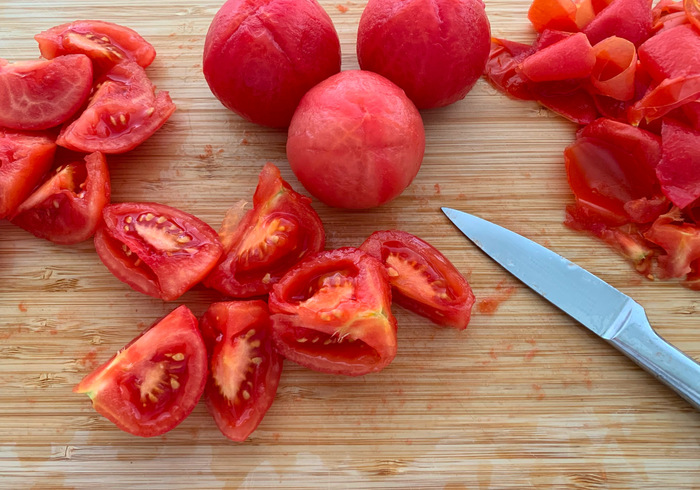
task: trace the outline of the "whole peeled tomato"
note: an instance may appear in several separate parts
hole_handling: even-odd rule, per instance
[[[287,155],[291,168],[299,180],[310,193],[328,205],[344,208],[361,209],[378,206],[398,196],[411,182],[420,168],[425,148],[425,134],[421,117],[415,106],[398,86],[376,73],[359,70],[342,71],[320,83],[308,92],[301,101],[290,124],[287,143]]]
[[[464,98],[484,72],[490,48],[490,26],[482,0],[369,0],[362,14],[358,30],[357,51],[360,67],[381,74],[400,86],[419,109],[424,109],[445,106]]]
[[[229,0],[221,7],[210,25],[205,42],[203,61],[203,72],[212,92],[226,107],[252,122],[271,127],[287,127],[295,109],[301,98],[311,87],[340,70],[341,60],[339,38],[329,16],[315,0]]]

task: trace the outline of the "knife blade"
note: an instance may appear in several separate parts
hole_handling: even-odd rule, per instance
[[[596,276],[556,253],[519,234],[476,216],[443,206],[442,211],[467,238],[508,271],[544,298],[615,347],[653,375],[673,389],[693,406],[700,411],[700,365],[659,336],[650,325],[643,307],[632,299]]]

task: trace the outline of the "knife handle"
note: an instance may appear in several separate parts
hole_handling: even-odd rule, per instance
[[[607,341],[639,365],[675,391],[695,408],[700,410],[700,364],[689,357],[659,336],[651,326],[642,306],[637,303],[632,303],[629,313],[620,327]]]

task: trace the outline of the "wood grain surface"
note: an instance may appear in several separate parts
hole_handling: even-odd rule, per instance
[[[700,295],[672,283],[646,281],[604,244],[563,227],[564,207],[570,201],[561,152],[572,139],[576,127],[535,104],[510,100],[481,80],[464,100],[444,109],[423,111],[428,143],[423,165],[413,184],[394,202],[368,212],[349,212],[314,203],[326,227],[329,248],[359,244],[374,230],[396,228],[416,234],[437,246],[469,278],[478,300],[470,327],[464,332],[438,328],[397,306],[399,353],[393,364],[379,374],[353,379],[319,374],[286,362],[276,401],[257,431],[242,445],[222,437],[201,402],[182,425],[162,437],[143,439],[126,434],[94,412],[87,397],[70,391],[76,383],[159,317],[185,302],[199,316],[217,296],[203,289],[193,290],[176,303],[164,303],[129,290],[103,267],[90,241],[76,246],[55,246],[0,220],[0,488],[308,488],[584,488],[677,489],[700,488],[700,414],[632,362],[520,284],[475,249],[438,211],[446,205],[481,215],[549,246],[638,300],[661,335],[700,360]],[[204,36],[221,1],[51,0],[0,0],[0,57],[15,61],[38,57],[33,35],[54,25],[78,19],[100,19],[131,26],[153,44],[159,54],[148,72],[160,89],[169,91],[179,110],[152,139],[130,153],[110,159],[114,201],[156,201],[181,208],[218,227],[227,207],[241,199],[250,200],[264,162],[273,161],[296,190],[302,190],[285,160],[285,132],[251,125],[225,109],[209,92],[200,68]],[[535,37],[526,19],[529,0],[485,0],[493,35],[527,42]],[[354,38],[365,1],[322,0],[342,39],[343,69],[358,68]]]

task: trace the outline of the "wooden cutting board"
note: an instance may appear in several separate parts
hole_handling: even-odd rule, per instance
[[[155,320],[176,307],[136,293],[115,279],[101,264],[91,242],[67,248],[36,239],[5,221],[0,222],[0,486],[4,488],[68,488],[98,485],[102,488],[283,488],[545,488],[700,488],[700,414],[627,359],[499,269],[460,235],[438,211],[442,205],[474,212],[543,243],[595,273],[642,303],[660,333],[696,359],[700,358],[700,295],[676,284],[644,280],[604,244],[563,227],[564,207],[570,200],[561,151],[572,139],[576,127],[535,104],[510,100],[481,80],[466,99],[449,107],[423,112],[428,142],[423,166],[413,184],[394,203],[366,212],[349,212],[314,203],[326,227],[329,248],[359,244],[376,229],[397,228],[419,235],[442,250],[470,280],[478,300],[470,327],[464,332],[438,328],[397,306],[399,353],[393,364],[381,373],[355,379],[322,375],[287,362],[275,403],[261,425],[245,444],[236,444],[222,437],[202,403],[182,425],[162,437],[143,439],[126,434],[95,413],[87,397],[70,392],[77,382]],[[220,2],[108,0],[47,2],[8,0],[0,1],[0,57],[14,61],[38,57],[34,33],[74,19],[102,19],[133,27],[155,46],[159,55],[148,72],[160,89],[168,90],[179,110],[153,138],[127,155],[110,158],[114,201],[156,201],[179,207],[218,227],[227,207],[241,199],[250,200],[262,165],[272,160],[295,189],[302,190],[285,160],[285,132],[258,127],[225,110],[211,94],[200,71],[204,36]],[[528,0],[486,0],[493,35],[527,42],[535,37],[526,19]],[[323,0],[341,38],[344,69],[358,68],[355,45],[357,26],[365,1]],[[216,295],[196,289],[181,300],[200,316]]]

